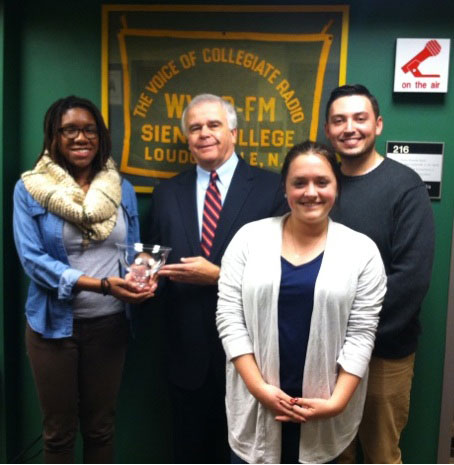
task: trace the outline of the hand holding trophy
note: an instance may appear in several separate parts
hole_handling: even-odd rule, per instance
[[[119,251],[120,261],[123,267],[129,274],[125,277],[136,283],[141,290],[145,288],[149,285],[160,268],[164,265],[171,250],[171,248],[161,246],[156,244],[152,245],[140,243],[136,243],[133,245],[121,244],[117,243],[116,245]]]

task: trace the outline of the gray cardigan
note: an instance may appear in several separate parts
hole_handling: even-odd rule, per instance
[[[329,398],[335,386],[339,364],[346,371],[363,379],[343,413],[333,418],[309,421],[301,426],[300,463],[326,463],[337,457],[349,444],[356,434],[362,414],[367,384],[368,365],[373,347],[379,314],[386,289],[386,276],[377,246],[366,236],[330,220],[323,260],[315,286],[314,303],[303,382],[303,397]],[[265,219],[245,225],[233,238],[222,260],[217,317],[217,326],[227,357],[227,384],[226,405],[229,430],[229,443],[235,453],[249,463],[279,463],[281,445],[280,424],[274,420],[274,415],[257,401],[250,393],[231,362],[233,358],[253,352],[263,377],[267,383],[279,386],[279,356],[277,311],[281,272],[282,227],[285,217]]]

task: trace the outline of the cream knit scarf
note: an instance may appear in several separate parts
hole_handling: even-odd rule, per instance
[[[53,161],[48,155],[44,155],[39,161],[33,170],[23,173],[21,177],[28,192],[38,203],[51,212],[76,225],[82,231],[84,247],[88,245],[90,240],[102,241],[109,236],[116,224],[118,208],[121,201],[121,178],[111,157],[107,162],[106,168],[100,171],[91,182],[89,189],[86,194],[69,173]]]

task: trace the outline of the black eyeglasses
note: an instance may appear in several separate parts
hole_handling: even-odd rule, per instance
[[[69,139],[75,139],[79,136],[80,132],[83,132],[84,136],[88,139],[92,140],[98,138],[98,130],[96,126],[89,126],[82,128],[71,126],[62,127],[57,130],[65,137]]]

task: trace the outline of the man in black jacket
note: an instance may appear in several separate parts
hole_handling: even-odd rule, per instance
[[[162,297],[168,320],[168,364],[173,412],[175,462],[180,463],[224,463],[229,461],[224,399],[225,393],[225,356],[215,327],[215,316],[217,300],[217,284],[222,256],[233,235],[246,223],[267,217],[279,215],[287,210],[279,175],[247,165],[235,152],[237,118],[234,108],[227,102],[214,95],[204,94],[194,98],[183,113],[182,128],[188,139],[188,145],[197,162],[197,166],[161,183],[153,192],[150,216],[150,242],[173,247],[167,264],[159,273],[161,279],[166,278],[163,284]],[[206,196],[214,189],[222,206],[220,214],[215,213],[215,225],[209,217],[212,237],[208,239],[210,251],[202,241],[202,235],[205,242]]]

